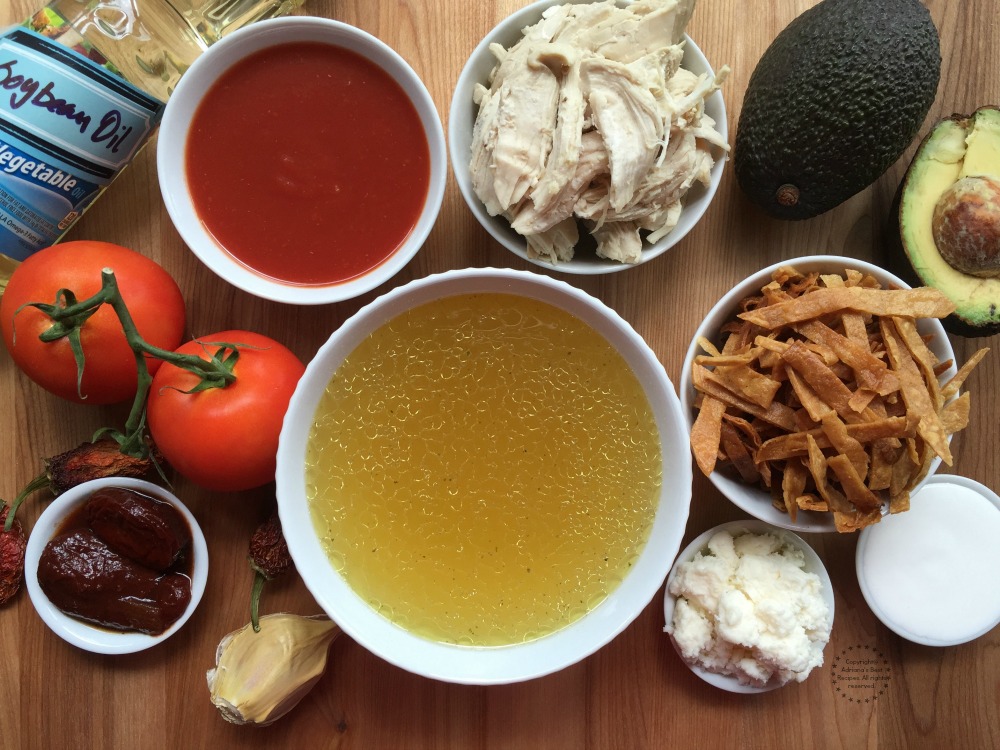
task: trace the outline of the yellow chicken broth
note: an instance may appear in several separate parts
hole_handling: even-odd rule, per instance
[[[374,332],[340,365],[318,407],[307,450],[307,484],[313,521],[331,562],[354,590],[381,614],[409,631],[434,641],[483,646],[498,646],[533,640],[566,626],[597,606],[620,583],[647,541],[661,488],[662,461],[655,419],[640,384],[618,352],[599,334],[570,314],[548,304],[513,295],[481,294],[443,298],[406,312]]]

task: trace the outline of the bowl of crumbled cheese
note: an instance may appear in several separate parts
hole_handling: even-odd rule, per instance
[[[830,636],[834,613],[834,596],[831,581],[820,558],[810,546],[794,533],[757,520],[726,522],[699,535],[679,554],[667,579],[664,607],[666,629],[679,656],[694,673],[710,684],[734,693],[760,693],[805,680],[814,669],[823,665],[823,652]]]
[[[566,273],[597,274],[620,271],[651,260],[677,244],[697,223],[715,196],[729,148],[726,112],[720,88],[729,68],[715,72],[695,42],[684,33],[695,4],[694,0],[643,0],[634,3],[617,0],[540,0],[511,15],[491,30],[472,53],[457,82],[449,117],[449,148],[456,181],[472,213],[495,240],[515,254],[540,266]]]

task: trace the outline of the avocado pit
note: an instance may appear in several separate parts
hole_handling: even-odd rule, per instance
[[[935,206],[932,218],[932,229],[936,246],[944,260],[954,268],[967,274],[979,277],[1000,277],[1000,181],[991,175],[962,177],[946,190]]]

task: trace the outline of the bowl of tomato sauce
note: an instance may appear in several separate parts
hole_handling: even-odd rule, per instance
[[[300,16],[261,21],[231,34],[206,51],[185,74],[169,100],[161,126],[157,150],[158,179],[169,216],[184,242],[207,267],[231,284],[259,297],[292,304],[325,304],[356,297],[391,279],[420,250],[436,219],[443,199],[447,162],[442,123],[434,103],[420,78],[403,58],[381,40],[350,25],[323,18]]]

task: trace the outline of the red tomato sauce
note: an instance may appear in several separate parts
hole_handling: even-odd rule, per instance
[[[188,137],[185,168],[195,208],[206,228],[235,259],[262,275],[295,284],[314,285],[342,282],[360,276],[388,259],[408,237],[417,222],[430,185],[430,150],[417,112],[401,87],[376,64],[349,50],[327,44],[306,42],[279,45],[256,53],[237,63],[214,84],[195,113]]]

